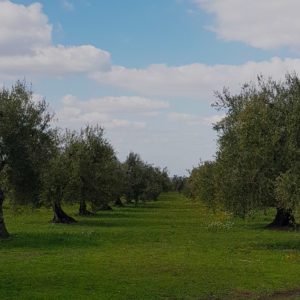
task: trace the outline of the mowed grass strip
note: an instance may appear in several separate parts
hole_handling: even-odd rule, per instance
[[[102,212],[92,217],[75,217],[80,222],[70,225],[54,224],[48,223],[52,216],[51,211],[46,209],[14,215],[9,209],[5,210],[7,228],[12,235],[8,240],[0,241],[0,299],[159,299],[257,299],[278,291],[297,290],[300,284],[300,233],[264,230],[264,226],[271,222],[273,216],[256,215],[253,220],[244,220],[234,219],[221,212],[213,214],[200,204],[191,201],[176,193],[162,194],[157,202],[142,204],[138,207],[130,206],[115,209],[110,212]],[[66,211],[75,214],[77,207],[67,207]]]

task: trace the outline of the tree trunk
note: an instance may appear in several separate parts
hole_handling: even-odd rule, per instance
[[[84,199],[81,199],[80,204],[79,211],[79,215],[82,216],[90,216],[95,214],[87,210],[87,208],[86,203]]]
[[[103,203],[98,210],[103,211],[108,211],[112,210],[111,205],[110,207],[107,203]]]
[[[135,200],[134,198],[135,207],[139,206],[138,205],[138,198],[136,198]]]
[[[51,222],[56,223],[68,223],[66,224],[77,222],[76,220],[66,214],[62,209],[60,205],[61,204],[57,202],[53,202],[52,208],[53,207],[54,216]]]
[[[117,197],[116,202],[115,200],[114,206],[119,207],[123,207],[124,205],[121,200],[120,197]]]
[[[288,227],[295,227],[296,225],[295,219],[292,213],[292,209],[277,208],[277,212],[275,218],[273,222],[267,226],[267,228],[271,228]]]
[[[128,196],[126,196],[126,204],[132,204],[132,201],[130,197]]]
[[[3,191],[0,188],[0,239],[4,239],[9,237],[9,234],[7,230],[4,222],[2,206],[3,203],[5,198]]]

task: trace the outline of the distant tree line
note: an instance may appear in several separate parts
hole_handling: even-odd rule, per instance
[[[125,162],[121,163],[117,158],[113,147],[104,137],[103,127],[97,126],[87,126],[79,131],[75,131],[54,129],[50,123],[53,117],[48,111],[47,103],[43,100],[37,103],[33,101],[32,92],[24,82],[18,82],[10,89],[3,88],[0,92],[0,238],[5,238],[9,236],[4,222],[3,211],[3,203],[6,197],[10,205],[30,205],[34,207],[52,207],[54,215],[52,222],[57,223],[69,223],[77,222],[62,209],[62,203],[78,205],[78,215],[90,215],[100,210],[111,209],[111,203],[117,206],[123,206],[122,197],[128,203],[133,203],[137,206],[139,201],[155,201],[161,192],[165,192],[172,188],[167,169],[162,170],[143,161],[138,154],[130,153]]]
[[[243,216],[256,209],[276,208],[277,212],[274,220],[269,226],[273,227],[290,226],[295,226],[294,210],[300,202],[300,79],[294,74],[288,74],[283,82],[277,82],[271,79],[266,80],[259,76],[257,83],[245,84],[239,94],[233,95],[225,88],[222,93],[217,93],[217,100],[213,105],[218,109],[225,111],[226,116],[213,127],[218,132],[218,149],[215,160],[203,162],[191,171],[189,177],[186,181],[186,191],[191,197],[200,199],[212,207],[220,206],[236,215]]]

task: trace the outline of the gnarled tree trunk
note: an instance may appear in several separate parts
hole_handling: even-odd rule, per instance
[[[63,211],[59,202],[53,202],[52,206],[54,214],[54,216],[51,222],[56,223],[68,223],[66,224],[77,222],[75,219],[69,216]]]
[[[126,197],[126,204],[132,204],[132,200],[131,197],[127,196]]]
[[[86,203],[84,199],[81,199],[80,204],[79,211],[79,215],[82,216],[90,216],[95,214],[87,210],[87,208]]]
[[[292,209],[277,208],[277,212],[275,218],[273,222],[267,226],[267,228],[271,228],[290,227],[295,227],[296,225],[295,219],[292,213]]]
[[[0,239],[4,239],[9,237],[9,234],[6,228],[4,221],[3,215],[3,211],[2,206],[5,198],[4,193],[0,188]]]
[[[121,200],[120,197],[116,197],[118,198],[115,200],[114,206],[119,207],[123,207],[124,205]]]
[[[111,211],[112,209],[113,208],[106,203],[103,203],[99,208],[98,210],[103,211]]]

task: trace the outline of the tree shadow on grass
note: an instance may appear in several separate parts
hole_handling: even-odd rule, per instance
[[[98,218],[94,218],[88,219],[90,218],[78,219],[77,223],[72,224],[72,226],[79,227],[93,227],[101,229],[102,228],[123,228],[123,229],[135,227],[139,228],[144,228],[148,226],[169,225],[169,220],[162,219],[160,216],[150,215],[146,217],[143,214],[143,218],[136,216],[134,218],[130,217],[124,218],[108,218],[110,217],[101,218],[101,216]]]
[[[256,243],[252,245],[252,248],[256,250],[293,250],[300,251],[300,240],[299,239],[297,240],[276,241],[271,241],[269,242],[267,241],[263,243]]]
[[[78,233],[62,232],[49,233],[43,232],[41,233],[26,233],[12,234],[8,239],[4,240],[0,240],[0,251],[3,250],[18,248],[31,249],[43,249],[41,250],[49,249],[49,250],[57,248],[85,248],[93,246],[97,246],[101,242],[100,233],[92,232],[82,232]]]
[[[106,219],[126,219],[138,217],[132,213],[130,214],[121,213],[113,211],[108,211],[106,212],[99,212],[93,215],[87,216],[76,216],[77,221],[80,222],[83,220],[89,220]]]
[[[139,211],[145,209],[145,210],[152,209],[161,209],[170,208],[168,205],[160,202],[147,202],[143,203],[141,202],[136,206],[134,203],[130,204],[125,204],[125,206],[119,209],[123,211],[130,211],[134,210]]]
[[[118,218],[110,220],[107,218],[103,220],[100,216],[100,218],[87,219],[87,218],[80,220],[76,223],[71,226],[82,227],[86,227],[84,226],[92,227],[96,227],[100,229],[103,228],[123,227],[123,228],[131,226],[136,226],[136,222],[132,220],[131,222],[130,218],[126,218],[118,219]]]

